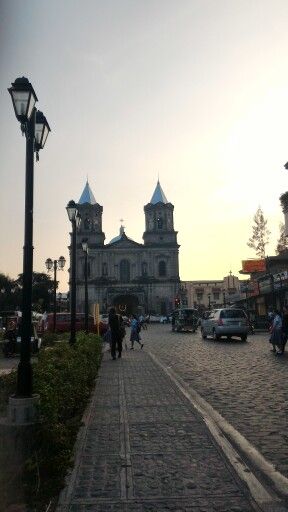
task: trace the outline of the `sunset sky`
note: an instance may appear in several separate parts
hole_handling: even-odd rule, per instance
[[[1,240],[0,271],[14,278],[22,271],[22,252],[24,235],[25,140],[21,134],[7,89],[18,76],[26,76],[32,84],[38,97],[37,108],[46,115],[52,131],[35,167],[34,204],[34,270],[45,272],[45,260],[63,255],[68,259],[69,223],[65,208],[70,199],[79,200],[87,178],[96,199],[103,207],[103,226],[107,243],[117,234],[123,217],[127,236],[141,243],[144,229],[144,205],[150,201],[158,178],[168,200],[174,204],[174,219],[180,246],[180,279],[220,279],[230,271],[237,275],[243,259],[256,256],[246,244],[252,233],[253,216],[260,204],[271,232],[267,255],[274,255],[283,215],[279,201],[280,194],[288,190],[288,173],[283,166],[288,159],[288,0],[122,0],[2,0],[0,10],[0,138],[1,172],[0,231]],[[60,291],[68,291],[67,264],[66,270],[60,275]]]

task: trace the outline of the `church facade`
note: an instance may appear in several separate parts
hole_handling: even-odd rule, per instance
[[[119,235],[105,244],[105,234],[102,227],[103,207],[96,201],[88,181],[76,206],[81,216],[81,223],[77,229],[76,260],[76,307],[78,312],[84,312],[85,300],[85,257],[82,247],[82,241],[87,241],[89,249],[88,262],[88,299],[90,310],[94,304],[99,304],[100,313],[105,313],[113,306],[124,314],[139,313],[165,314],[170,313],[174,306],[174,300],[178,293],[180,285],[179,273],[177,233],[174,229],[173,205],[167,200],[158,179],[158,181],[150,202],[144,206],[145,224],[145,230],[143,234],[143,243],[138,243],[127,236],[124,228],[121,224]],[[70,268],[71,266],[71,233],[70,235]]]

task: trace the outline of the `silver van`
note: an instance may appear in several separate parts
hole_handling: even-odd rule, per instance
[[[235,309],[224,308],[213,310],[209,313],[208,317],[202,320],[201,327],[202,338],[204,339],[208,336],[212,336],[213,340],[219,340],[223,336],[230,338],[233,336],[240,337],[242,341],[246,341],[249,328],[249,322],[246,314],[243,310],[234,308]]]

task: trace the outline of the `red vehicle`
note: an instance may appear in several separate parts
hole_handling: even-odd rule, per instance
[[[56,313],[56,333],[69,332],[71,328],[71,317],[70,313]],[[38,325],[38,330],[42,333],[49,332],[53,332],[54,322],[54,316],[53,312],[43,316]],[[76,331],[81,331],[85,330],[85,313],[76,313]],[[94,322],[94,319],[92,315],[89,315],[88,320],[89,332],[97,333],[97,326]],[[107,325],[103,322],[99,321],[99,332],[101,336],[107,331]]]

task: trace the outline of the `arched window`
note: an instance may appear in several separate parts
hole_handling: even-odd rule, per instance
[[[166,276],[166,262],[164,261],[160,261],[158,267],[159,276],[162,277]]]
[[[158,229],[162,229],[163,227],[163,221],[162,217],[159,216],[157,219],[157,227]]]
[[[147,276],[147,264],[146,262],[142,262],[142,276]]]
[[[84,221],[84,229],[86,230],[90,230],[91,226],[91,221],[89,217],[87,215]]]
[[[120,263],[120,282],[125,283],[131,282],[130,281],[130,264],[128,260],[122,260]]]

